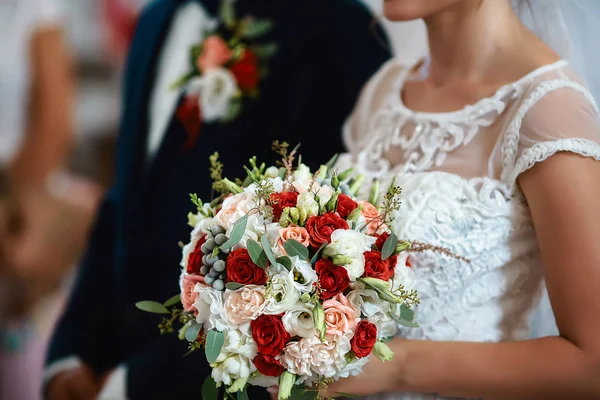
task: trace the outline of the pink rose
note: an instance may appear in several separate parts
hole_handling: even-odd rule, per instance
[[[326,331],[328,335],[341,336],[355,329],[355,328],[360,321],[357,311],[344,295],[340,293],[334,297],[324,302],[323,305],[325,315]]]
[[[370,203],[366,201],[359,201],[359,205],[363,207],[361,212],[362,216],[366,219],[367,225],[367,235],[374,235],[376,232],[381,231],[386,227],[382,222],[382,217],[378,210],[375,206]]]
[[[184,310],[188,312],[192,312],[193,311],[196,316],[198,310],[194,307],[194,303],[198,294],[194,289],[197,283],[204,284],[204,277],[197,275],[193,275],[185,274],[183,278],[183,289],[181,295],[181,300]]]
[[[207,37],[203,44],[202,52],[197,59],[196,64],[199,70],[203,72],[222,66],[232,57],[232,52],[224,40],[219,36],[214,35]]]
[[[290,239],[295,240],[307,247],[310,245],[310,237],[307,230],[305,228],[296,226],[291,226],[291,227],[280,229],[279,232],[280,237],[278,240],[278,246],[283,255],[288,255],[284,248],[284,242]]]
[[[239,326],[254,320],[263,313],[264,308],[266,304],[265,295],[265,287],[256,285],[247,285],[235,291],[226,291],[224,295],[224,309],[227,319],[234,327],[239,328]]]

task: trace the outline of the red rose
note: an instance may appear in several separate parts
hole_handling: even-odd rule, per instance
[[[295,207],[297,203],[297,199],[299,194],[295,192],[284,192],[280,193],[274,193],[270,195],[270,199],[272,202],[273,214],[275,222],[279,220],[284,209],[288,207]]]
[[[261,315],[250,323],[253,340],[257,343],[258,353],[271,356],[277,356],[283,349],[285,345],[291,338],[291,337],[284,327],[280,317],[272,315]]]
[[[184,98],[181,104],[177,109],[175,113],[176,117],[182,125],[187,135],[186,141],[184,145],[184,150],[190,150],[194,145],[197,139],[202,123],[202,110],[200,109],[198,96],[189,95]]]
[[[368,356],[371,352],[377,340],[377,327],[372,323],[365,320],[358,323],[354,336],[351,341],[351,347],[357,358],[362,358]]]
[[[329,259],[323,258],[316,262],[315,266],[315,270],[317,274],[322,291],[319,297],[323,300],[331,298],[347,289],[350,285],[350,281],[347,270],[343,267],[334,265]]]
[[[260,373],[266,376],[273,376],[277,377],[283,373],[285,369],[275,357],[268,355],[263,354],[259,354],[252,360],[257,369]]]
[[[349,229],[348,223],[334,212],[324,213],[322,216],[314,216],[309,218],[305,226],[310,236],[311,246],[318,248],[325,242],[331,242],[331,234],[338,229]]]
[[[186,270],[187,274],[195,274],[200,275],[200,269],[203,265],[202,260],[204,254],[203,254],[201,250],[201,246],[206,242],[206,235],[199,239],[192,253],[189,255]]]
[[[237,62],[230,67],[230,69],[234,76],[241,90],[248,91],[256,90],[258,86],[259,76],[257,57],[251,50],[245,49],[242,55]]]
[[[364,253],[365,261],[365,271],[363,276],[368,277],[380,279],[384,281],[388,281],[394,274],[394,268],[390,264],[390,259],[382,260],[380,251],[369,251]]]
[[[267,276],[264,270],[252,262],[251,257],[246,249],[241,248],[231,252],[227,260],[226,270],[227,274],[227,281],[239,283],[245,285],[253,284],[258,285],[265,285],[267,281]]]
[[[336,210],[340,216],[342,218],[346,219],[352,211],[354,211],[358,206],[358,204],[348,196],[344,194],[339,194],[338,199],[338,204]]]
[[[385,232],[384,233],[377,235],[377,240],[375,244],[376,246],[379,250],[381,252],[384,244],[389,237],[389,233]],[[387,260],[393,272],[394,268],[395,269],[397,262],[398,259],[398,255],[391,255]]]

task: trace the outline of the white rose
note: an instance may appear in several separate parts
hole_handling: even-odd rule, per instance
[[[265,314],[269,314],[274,315],[283,313],[290,308],[300,299],[301,293],[295,285],[293,270],[287,271],[284,267],[280,267],[278,272],[271,276],[270,283],[271,288],[267,304],[265,310]]]
[[[296,207],[300,210],[301,209],[305,210],[307,214],[307,217],[316,216],[319,214],[319,205],[315,199],[314,194],[307,192],[299,194]]]
[[[214,219],[216,223],[224,227],[229,232],[230,232],[235,222],[246,215],[251,210],[256,208],[255,196],[253,193],[244,192],[236,194],[225,199],[220,210],[216,215]]]
[[[230,329],[223,332],[225,337],[224,344],[216,361],[210,366],[213,367],[212,376],[215,382],[221,382],[226,385],[230,385],[235,380],[240,378],[247,379],[256,369],[251,360],[257,355],[257,349],[256,345],[250,336],[244,334],[240,331],[235,329]]]
[[[376,238],[368,236],[362,233],[352,230],[337,229],[331,234],[331,243],[324,248],[323,254],[329,257],[340,256],[348,257],[351,262],[344,265],[348,272],[350,280],[353,281],[362,276],[364,272],[365,261],[363,252],[370,250],[371,245],[375,243]]]
[[[199,94],[199,102],[203,120],[207,122],[213,122],[225,117],[228,113],[231,102],[238,90],[235,78],[231,72],[224,68],[215,68],[204,72],[202,76],[192,79],[189,84],[189,92]]]
[[[297,256],[293,256],[295,257],[291,257],[292,263],[292,270],[296,273],[295,284],[299,291],[304,293],[308,293],[312,291],[314,283],[318,281],[318,276],[310,263],[304,260],[302,260]]]
[[[272,167],[268,167],[265,172],[265,176],[269,178],[274,178],[279,176],[279,168],[278,168],[274,166],[270,166]]]
[[[204,325],[205,330],[217,329],[221,331],[232,329],[228,323],[223,317],[225,314],[223,304],[223,292],[215,290],[211,287],[200,285],[196,285],[194,289],[198,294],[194,303],[194,307],[199,311],[195,321]]]
[[[298,336],[306,338],[312,337],[316,335],[316,332],[314,324],[312,307],[307,304],[298,301],[292,308],[287,311],[282,318],[282,321],[285,328],[292,336]]]

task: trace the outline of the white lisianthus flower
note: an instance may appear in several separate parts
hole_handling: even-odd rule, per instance
[[[198,294],[194,303],[194,307],[199,311],[195,322],[203,324],[206,331],[213,329],[216,329],[220,331],[230,330],[231,326],[223,317],[225,314],[223,303],[223,292],[216,290],[211,287],[200,285],[196,285],[194,289]]]
[[[229,387],[235,379],[248,379],[256,369],[251,360],[257,355],[257,349],[256,345],[250,336],[246,335],[240,331],[235,329],[224,330],[225,341],[220,353],[215,363],[211,364],[212,369],[212,376],[215,382],[221,382]]]
[[[214,122],[227,116],[231,101],[239,90],[237,86],[236,80],[232,73],[226,68],[214,68],[204,72],[201,76],[194,78],[189,82],[188,89],[189,93],[197,93],[199,96],[200,109],[202,110],[202,117],[205,122]]]
[[[369,360],[369,357],[364,357],[362,358],[357,358],[353,360],[353,361],[349,363],[339,371],[335,378],[338,379],[347,378],[351,376],[357,376],[362,372],[364,367]]]
[[[268,167],[265,171],[265,177],[270,178],[274,178],[279,176],[279,168],[278,168],[274,166],[270,166],[272,167]]]
[[[376,292],[372,289],[360,288],[356,285],[354,290],[347,295],[349,302],[370,322],[376,325],[379,340],[395,336],[397,332],[397,323],[388,315],[391,309],[390,304],[380,299]]]
[[[365,263],[364,252],[370,250],[371,246],[376,241],[376,237],[370,237],[362,233],[352,230],[338,229],[333,232],[331,236],[331,243],[324,248],[323,253],[327,257],[342,256],[347,258],[351,261],[343,266],[348,271],[349,279],[353,282],[363,275]]]
[[[298,196],[296,208],[301,209],[306,211],[307,217],[316,216],[319,214],[319,205],[316,201],[313,193],[305,192]]]
[[[271,276],[270,282],[271,288],[265,309],[265,314],[269,314],[274,315],[283,313],[291,308],[300,299],[301,293],[295,285],[293,270],[288,271],[281,265],[276,273]]]
[[[296,170],[295,172],[294,170],[293,176],[294,180],[299,181],[304,181],[308,180],[308,181],[312,180],[313,175],[312,174],[309,167],[304,164],[300,164]]]
[[[292,265],[292,270],[296,273],[295,286],[300,292],[307,293],[311,292],[313,288],[314,283],[318,281],[318,277],[312,266],[308,261],[302,260],[297,256],[293,256],[295,257],[291,257]]]
[[[314,324],[312,307],[310,303],[298,302],[288,310],[286,312],[282,318],[282,321],[285,328],[292,336],[298,336],[306,338],[312,337],[316,335],[315,324]]]
[[[327,204],[333,195],[334,194],[334,190],[331,186],[323,185],[318,189],[317,194],[319,197],[320,202],[320,206],[323,207]]]

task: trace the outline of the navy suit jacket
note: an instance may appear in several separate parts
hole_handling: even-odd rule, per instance
[[[224,176],[243,177],[242,165],[254,154],[261,161],[272,162],[275,158],[270,150],[272,139],[286,140],[292,145],[301,141],[303,161],[314,168],[325,162],[335,153],[342,151],[341,127],[345,118],[349,115],[363,85],[390,56],[384,33],[373,21],[373,17],[358,0],[237,0],[238,15],[250,14],[273,19],[276,25],[265,39],[277,42],[280,51],[269,61],[270,73],[261,83],[261,95],[258,100],[246,102],[241,115],[230,124],[204,124],[194,147],[184,152],[185,131],[176,118],[172,120],[158,153],[149,163],[146,159],[146,136],[148,129],[148,100],[153,83],[157,59],[175,9],[181,1],[159,0],[150,4],[141,15],[131,48],[124,79],[122,116],[117,147],[115,182],[101,208],[68,305],[56,329],[49,353],[48,363],[76,355],[100,374],[124,364],[127,369],[127,394],[130,399],[161,399],[191,396],[200,397],[199,388],[210,371],[202,350],[182,358],[188,347],[174,335],[160,336],[157,327],[160,317],[137,310],[134,304],[141,300],[165,300],[178,292],[181,252],[177,242],[188,240],[190,231],[185,216],[194,208],[189,199],[189,193],[197,193],[205,201],[210,198],[209,155],[219,150],[224,164]],[[216,14],[217,0],[203,0],[203,5],[212,14]],[[251,398],[268,398],[266,392],[253,389]]]

